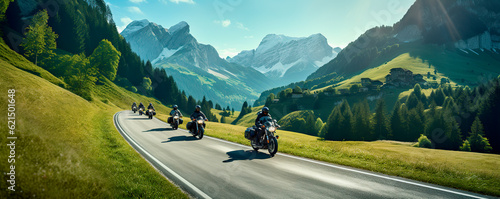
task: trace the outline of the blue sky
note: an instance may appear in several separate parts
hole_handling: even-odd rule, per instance
[[[313,34],[320,33],[324,35],[332,47],[344,47],[350,42],[354,40],[367,29],[379,25],[392,25],[401,19],[415,0],[277,0],[134,0],[106,0],[112,11],[114,20],[120,31],[133,20],[147,19],[167,28],[176,24],[181,21],[186,21],[190,26],[191,33],[200,43],[213,45],[222,57],[233,56],[243,50],[255,49],[265,35],[273,33],[297,37],[306,37]]]

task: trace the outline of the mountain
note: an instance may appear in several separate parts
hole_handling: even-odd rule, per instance
[[[406,44],[438,45],[448,50],[459,50],[467,53],[471,49],[470,53],[477,54],[477,50],[487,50],[496,53],[496,49],[500,48],[500,1],[478,0],[442,0],[438,1],[432,0],[417,0],[409,9],[402,19],[392,27],[388,26],[376,27],[369,30],[362,35],[356,40],[352,42],[334,59],[309,76],[308,79],[320,78],[324,75],[335,72],[341,75],[350,76],[377,65],[373,61],[381,57],[387,56],[391,53],[387,47]],[[388,57],[386,61],[391,61]]]
[[[209,99],[224,106],[228,105],[239,108],[244,101],[254,101],[258,96],[258,94],[266,89],[276,86],[276,81],[271,80],[255,69],[228,62],[220,57],[214,46],[199,43],[190,33],[190,26],[185,22],[181,22],[167,29],[148,20],[132,21],[122,32],[121,34],[130,44],[133,51],[140,55],[142,60],[150,60],[154,67],[164,68],[168,74],[173,76],[178,85],[181,90],[185,90],[188,95],[191,95],[197,99],[202,99],[204,95]]]
[[[322,34],[315,34],[308,37],[299,38],[273,34],[266,35],[256,49],[243,51],[234,57],[226,59],[230,62],[239,64],[247,67],[251,67],[256,69],[267,76],[271,78],[279,80],[283,86],[292,82],[305,80],[305,78],[320,67],[334,58],[342,50],[338,47],[334,49],[328,45],[327,40]]]

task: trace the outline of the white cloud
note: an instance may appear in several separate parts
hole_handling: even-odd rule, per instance
[[[231,21],[227,19],[228,20],[218,21],[220,20],[215,20],[214,23],[219,24],[220,24],[224,27],[228,27],[231,23]]]
[[[224,59],[229,56],[229,57],[233,57],[237,55],[240,52],[238,51],[234,48],[229,48],[227,49],[218,50],[219,56]]]
[[[237,28],[248,31],[250,30],[241,23],[239,22],[236,23]]]
[[[123,25],[121,26],[117,26],[117,29],[120,34],[124,29],[125,29],[127,25],[133,21],[131,18],[127,17],[124,17],[119,20],[121,21]]]
[[[245,39],[253,39],[255,37],[252,35],[248,36],[244,36]]]
[[[128,0],[133,3],[137,3],[138,5],[138,3],[147,2],[146,0]]]
[[[132,7],[128,7],[128,11],[132,13],[143,14],[143,13],[140,8],[139,8],[135,6],[130,6]]]
[[[182,3],[194,4],[195,2],[192,0],[169,0],[172,2],[177,4]]]

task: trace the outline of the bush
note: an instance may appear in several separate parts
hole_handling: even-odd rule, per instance
[[[468,140],[465,140],[463,144],[460,148],[461,151],[471,151],[471,149],[470,144]]]
[[[418,139],[418,146],[422,148],[432,148],[432,144],[431,142],[425,135],[421,134],[421,135]]]

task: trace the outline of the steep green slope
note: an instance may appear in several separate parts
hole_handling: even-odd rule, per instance
[[[0,84],[4,88],[0,97],[0,106],[7,107],[7,89],[15,89],[16,111],[16,162],[16,192],[1,189],[0,195],[15,198],[39,197],[44,198],[57,196],[63,198],[124,198],[128,197],[139,198],[188,198],[185,194],[163,177],[138,154],[121,136],[114,127],[112,118],[115,112],[128,108],[133,100],[146,102],[155,100],[137,95],[120,88],[109,82],[104,85],[95,87],[93,93],[96,100],[89,102],[80,97],[41,78],[21,70],[0,58]],[[21,59],[15,65],[23,65],[44,74],[48,72]],[[2,154],[9,154],[6,136],[1,136],[0,141]],[[2,55],[6,57],[18,56],[12,51],[3,49]],[[7,175],[3,176],[0,186],[7,187]],[[9,168],[7,161],[0,161],[0,167]],[[7,122],[1,122],[0,129],[7,130]],[[165,106],[156,105],[162,111],[169,111]],[[3,121],[7,121],[7,114],[1,117]]]

